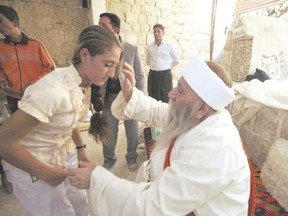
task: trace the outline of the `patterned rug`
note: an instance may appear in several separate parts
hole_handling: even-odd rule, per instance
[[[261,179],[260,178],[261,167],[257,166],[256,165],[252,163],[253,168],[255,177],[256,187],[256,203],[255,216],[288,216],[288,212],[286,212],[284,208],[282,208],[279,204],[267,191],[263,184]]]

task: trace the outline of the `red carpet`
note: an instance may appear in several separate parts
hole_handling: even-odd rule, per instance
[[[264,186],[260,177],[261,168],[252,163],[253,168],[255,177],[256,187],[256,203],[255,216],[288,216],[288,212],[286,212],[284,208],[281,207],[278,203],[267,191]]]

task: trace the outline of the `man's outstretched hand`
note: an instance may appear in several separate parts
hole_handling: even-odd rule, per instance
[[[94,169],[97,166],[94,164],[81,161],[80,160],[79,167],[80,168],[72,168],[68,169],[68,178],[71,184],[72,185],[77,188],[80,189],[89,189],[90,187],[90,180],[91,174]]]

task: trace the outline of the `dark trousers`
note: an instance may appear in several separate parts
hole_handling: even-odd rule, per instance
[[[12,114],[17,111],[18,107],[18,103],[20,100],[20,99],[8,96],[7,95],[7,100],[8,106],[11,112],[11,114]]]
[[[159,101],[160,100],[167,103],[169,102],[168,93],[172,90],[173,86],[172,81],[172,74],[170,69],[167,70],[159,71],[150,70],[148,76],[148,95],[154,98]]]

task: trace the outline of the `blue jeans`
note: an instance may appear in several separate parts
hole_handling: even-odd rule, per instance
[[[112,114],[111,109],[111,105],[115,98],[116,98],[117,94],[110,94],[106,93],[106,96],[104,102],[105,106],[103,112],[103,114],[106,118],[109,130],[109,139],[107,143],[103,143],[103,151],[104,161],[103,166],[107,168],[109,168],[113,166],[117,160],[117,158],[115,154],[115,150],[117,142],[119,127],[119,120],[115,118]],[[137,151],[138,141],[138,121],[132,120],[125,120],[124,123],[125,130],[127,142],[127,152],[125,156],[127,163],[130,164],[135,163],[137,159],[138,155]]]

